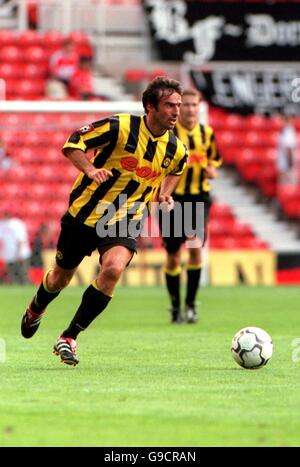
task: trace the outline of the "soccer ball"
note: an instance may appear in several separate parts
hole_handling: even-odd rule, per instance
[[[234,360],[241,366],[246,369],[259,369],[266,365],[272,356],[273,348],[272,339],[266,331],[256,327],[247,327],[238,331],[234,336],[232,340],[231,350]]]

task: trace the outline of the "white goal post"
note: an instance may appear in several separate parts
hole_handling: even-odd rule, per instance
[[[103,113],[116,113],[120,112],[133,113],[143,113],[143,108],[141,102],[129,101],[114,101],[112,102],[94,101],[34,101],[10,100],[12,101],[1,101],[0,106],[0,112],[14,112],[16,113],[21,112],[32,113],[36,112],[49,113],[55,112],[72,113],[92,113],[96,112]]]
[[[69,113],[109,113],[113,114],[118,113],[125,113],[142,114],[144,110],[141,102],[137,101],[54,101],[40,101],[4,100],[0,102],[0,113],[52,113],[56,112]],[[208,123],[208,106],[206,102],[201,102],[200,106],[199,119],[201,123]]]

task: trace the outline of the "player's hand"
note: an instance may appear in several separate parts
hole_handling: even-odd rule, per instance
[[[174,209],[174,201],[172,196],[168,195],[160,195],[158,198],[158,200],[160,204],[160,209],[165,212],[168,212]]]
[[[93,169],[87,173],[87,176],[97,183],[99,185],[104,182],[108,180],[109,178],[113,176],[113,174],[111,171],[104,168],[98,169],[94,168],[96,169]]]
[[[205,171],[207,178],[212,179],[216,178],[217,174],[216,168],[212,165],[208,165],[205,170]]]

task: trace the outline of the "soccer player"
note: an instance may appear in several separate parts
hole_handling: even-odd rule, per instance
[[[155,194],[159,188],[159,200],[166,208],[172,205],[172,193],[186,164],[187,155],[185,145],[172,133],[180,110],[182,89],[178,82],[166,77],[156,77],[148,86],[143,95],[144,116],[137,116],[126,114],[115,115],[82,127],[71,135],[63,147],[63,154],[79,169],[80,173],[74,184],[70,194],[68,210],[61,220],[61,230],[57,244],[56,263],[52,270],[46,273],[38,290],[28,307],[22,319],[21,331],[24,338],[31,338],[37,330],[46,308],[69,283],[82,259],[97,249],[100,255],[101,269],[99,274],[83,294],[81,302],[70,324],[61,334],[54,346],[54,353],[60,356],[62,362],[75,366],[79,361],[76,352],[76,340],[79,333],[87,328],[96,317],[106,308],[112,297],[117,282],[136,251],[136,238],[140,231],[136,229]],[[85,155],[90,150],[94,152],[91,160]]]
[[[183,93],[178,122],[173,130],[176,135],[186,146],[189,154],[186,167],[173,194],[174,202],[180,203],[183,213],[182,224],[184,220],[184,203],[190,203],[192,218],[186,219],[191,224],[196,225],[196,218],[204,214],[203,224],[204,230],[202,240],[196,235],[189,237],[183,227],[181,236],[176,236],[174,228],[174,217],[171,217],[171,235],[163,236],[163,241],[167,254],[165,269],[165,279],[171,303],[171,322],[176,323],[182,322],[180,303],[180,276],[181,272],[180,259],[180,248],[186,242],[189,257],[187,267],[187,285],[185,301],[185,318],[188,323],[197,323],[198,317],[195,302],[196,295],[199,288],[202,264],[202,248],[206,235],[206,225],[211,205],[210,188],[209,179],[215,178],[217,174],[217,169],[222,163],[216,147],[214,133],[211,127],[198,123],[201,94],[193,89],[186,89]],[[205,209],[199,209],[199,205]]]

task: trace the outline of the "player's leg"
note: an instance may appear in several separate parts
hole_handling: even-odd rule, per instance
[[[202,250],[200,246],[198,247],[192,247],[188,248],[188,252],[189,256],[187,267],[187,284],[185,302],[185,307],[186,321],[189,323],[195,323],[198,321],[198,317],[196,308],[195,303],[197,293],[200,287],[200,283],[202,266]]]
[[[60,291],[68,285],[81,261],[86,255],[90,255],[96,247],[96,241],[94,241],[94,230],[78,224],[72,216],[66,214],[62,219],[61,224],[61,229],[57,244],[56,264],[50,271],[46,272],[36,294],[27,308],[22,318],[21,331],[23,337],[28,338],[32,337],[38,329],[42,316],[47,306],[59,295]]]
[[[133,256],[133,252],[125,247],[120,245],[111,248],[103,254],[101,264],[101,270],[96,278],[83,294],[82,301],[69,326],[62,334],[63,337],[69,337],[76,340],[78,334],[89,326],[94,319],[106,308],[112,296],[116,285],[122,273]]]
[[[76,268],[70,269],[64,269],[56,264],[52,269],[46,272],[40,285],[35,295],[26,310],[23,316],[21,326],[21,332],[24,338],[31,338],[35,333],[39,327],[42,316],[45,311],[47,306],[59,295],[60,291],[68,285],[76,270]]]
[[[75,352],[76,344],[76,339],[79,333],[87,328],[98,315],[102,313],[109,303],[112,297],[116,285],[122,273],[132,258],[134,252],[126,247],[121,245],[117,245],[108,249],[102,254],[101,261],[101,270],[97,277],[89,287],[84,292],[81,303],[68,327],[61,335],[54,347],[54,353],[60,354],[62,362],[72,365],[76,365],[79,361]]]
[[[185,301],[185,305],[186,319],[188,323],[196,323],[198,320],[197,310],[195,305],[196,295],[200,287],[201,274],[202,268],[202,250],[207,238],[207,226],[211,204],[212,204],[209,193],[205,193],[193,204],[192,222],[194,226],[199,218],[199,213],[198,202],[203,203],[203,208],[202,215],[200,232],[192,239],[187,240],[186,244],[189,254],[189,258],[187,266],[187,289]]]
[[[168,215],[159,210],[158,213],[158,218],[159,226],[163,241],[163,245],[166,252],[166,261],[164,269],[165,281],[171,305],[170,309],[171,317],[171,323],[182,323],[180,300],[180,278],[181,274],[180,259],[180,249],[185,240],[182,230],[182,212],[178,215],[178,211],[176,211],[177,215],[175,220],[175,210],[170,212]],[[175,235],[175,225],[181,227],[180,232],[180,236]]]
[[[180,279],[181,275],[180,258],[180,247],[177,251],[173,252],[167,251],[167,258],[165,268],[164,267],[165,279],[167,288],[171,304],[170,313],[171,311],[171,323],[179,323],[183,320],[181,319],[180,304]]]

